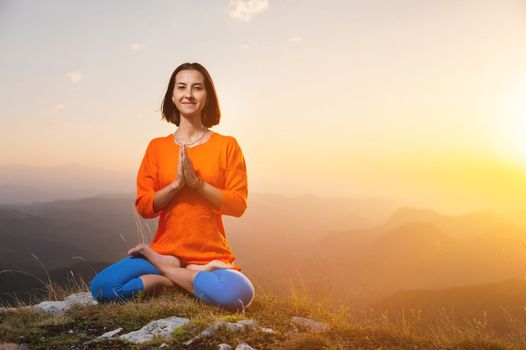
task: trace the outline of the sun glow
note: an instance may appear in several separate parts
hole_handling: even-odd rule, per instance
[[[523,79],[520,87],[508,90],[506,94],[500,98],[493,114],[494,118],[495,134],[496,147],[508,157],[526,169],[526,79]]]

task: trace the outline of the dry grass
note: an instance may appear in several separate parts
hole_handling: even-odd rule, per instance
[[[176,315],[190,319],[191,323],[175,332],[170,345],[181,344],[218,320],[235,321],[242,319],[255,319],[260,326],[274,329],[278,333],[275,337],[255,332],[239,335],[220,332],[205,343],[196,343],[194,348],[216,348],[221,341],[233,344],[243,341],[258,349],[371,349],[520,349],[526,346],[523,336],[501,339],[487,328],[484,319],[476,320],[464,326],[454,324],[448,314],[437,315],[437,322],[432,326],[422,324],[419,310],[410,310],[399,323],[384,313],[371,310],[357,318],[346,305],[336,308],[330,304],[329,297],[315,300],[302,282],[295,284],[289,279],[288,295],[280,299],[262,287],[256,286],[256,296],[252,304],[245,310],[233,313],[216,306],[207,304],[182,291],[174,291],[155,297],[145,297],[142,293],[134,300],[107,303],[88,306],[75,306],[62,316],[54,317],[26,309],[0,314],[0,340],[16,342],[26,342],[34,348],[57,347],[70,347],[93,339],[105,332],[121,327],[127,332],[135,330],[152,320]],[[72,275],[72,282],[65,288],[49,281],[42,281],[48,289],[49,299],[60,300],[73,293],[88,291],[88,285],[82,280],[75,281]],[[326,323],[330,326],[329,330],[319,334],[308,333],[303,330],[297,331],[291,321],[291,316],[302,316]],[[117,340],[100,343],[101,348],[134,348]],[[152,342],[151,348],[158,347],[160,342]],[[517,329],[517,334],[525,334]]]

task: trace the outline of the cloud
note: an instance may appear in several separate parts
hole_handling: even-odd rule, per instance
[[[65,106],[62,104],[56,104],[54,110],[56,111],[60,111],[65,109]]]
[[[77,82],[83,79],[84,77],[80,72],[76,71],[75,72],[71,72],[67,73],[67,75],[70,79],[71,81],[76,83]]]
[[[141,50],[145,48],[145,45],[141,43],[137,42],[132,43],[129,47],[133,50],[136,51],[137,51]]]
[[[295,37],[291,37],[290,36],[289,41],[293,42],[297,42],[302,40],[302,37],[300,36],[293,36]]]
[[[227,10],[231,18],[239,22],[249,22],[256,13],[260,13],[266,10],[269,6],[269,0],[231,0],[229,6]]]

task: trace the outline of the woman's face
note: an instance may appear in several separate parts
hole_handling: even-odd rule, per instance
[[[206,104],[207,94],[205,88],[204,77],[201,72],[194,70],[182,70],[177,73],[175,79],[175,84],[173,94],[173,100],[180,113],[184,115],[200,115]]]

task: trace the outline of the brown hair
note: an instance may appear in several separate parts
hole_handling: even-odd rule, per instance
[[[175,78],[178,72],[182,70],[197,70],[204,75],[205,89],[207,93],[207,100],[201,116],[201,122],[206,127],[210,127],[219,124],[221,114],[216,91],[211,77],[208,71],[200,64],[195,62],[191,63],[187,62],[180,65],[175,69],[170,78],[166,92],[161,105],[162,119],[179,126],[180,122],[180,112],[176,107],[172,100],[175,83]]]

